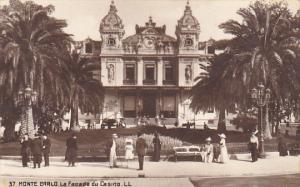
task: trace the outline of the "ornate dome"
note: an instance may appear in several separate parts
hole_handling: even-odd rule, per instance
[[[111,2],[110,9],[107,15],[101,20],[100,27],[100,32],[107,31],[115,30],[119,29],[123,29],[124,27],[124,26],[121,19],[117,14],[117,9],[115,5],[113,0]]]
[[[200,29],[200,25],[197,19],[192,15],[192,11],[188,1],[186,6],[185,9],[184,14],[178,21],[178,27],[183,28],[189,28],[196,29]]]

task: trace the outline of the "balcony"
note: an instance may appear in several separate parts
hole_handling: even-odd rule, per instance
[[[143,79],[143,84],[146,85],[155,85],[156,84],[156,80],[150,79],[145,79],[144,81]]]
[[[126,85],[136,85],[136,80],[132,79],[125,79],[124,81],[123,79],[123,84]]]
[[[174,80],[163,80],[163,85],[176,85],[176,81]]]

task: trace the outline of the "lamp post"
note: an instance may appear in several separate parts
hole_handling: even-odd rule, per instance
[[[20,136],[22,137],[26,134],[28,134],[30,138],[33,138],[34,136],[34,125],[32,109],[32,105],[36,104],[37,100],[37,92],[32,90],[28,85],[25,89],[21,89],[18,93],[17,100],[16,98],[17,107],[18,105],[21,109],[21,132]]]
[[[259,157],[261,158],[265,157],[264,146],[263,120],[263,107],[267,105],[269,101],[271,96],[270,91],[270,89],[265,89],[265,86],[260,82],[258,85],[257,89],[255,88],[252,89],[251,93],[251,97],[253,101],[259,109],[258,114],[259,126],[258,124],[259,134]]]

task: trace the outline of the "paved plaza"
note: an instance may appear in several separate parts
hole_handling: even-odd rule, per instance
[[[241,154],[237,155],[237,160],[230,160],[230,162],[225,164],[213,163],[207,163],[188,161],[169,162],[165,161],[157,162],[152,162],[146,161],[143,172],[135,170],[139,167],[137,162],[129,162],[127,167],[127,163],[123,162],[119,162],[119,168],[110,169],[107,162],[85,162],[77,163],[76,167],[67,167],[67,163],[62,161],[54,161],[50,163],[50,167],[42,167],[38,169],[20,167],[22,166],[20,160],[10,159],[1,159],[0,162],[1,167],[0,176],[7,176],[34,177],[38,176],[42,177],[46,176],[51,177],[106,177],[110,178],[119,177],[137,177],[141,174],[147,177],[161,178],[162,177],[198,177],[241,176],[273,175],[280,174],[293,174],[300,173],[300,156],[293,156],[279,157],[277,153],[268,153],[268,157],[265,159],[260,159],[254,163],[250,162],[250,154]]]

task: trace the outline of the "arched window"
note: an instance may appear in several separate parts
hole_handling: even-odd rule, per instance
[[[86,43],[85,46],[85,53],[92,53],[93,51],[92,43]]]
[[[193,44],[193,40],[191,38],[187,38],[186,40],[185,38],[184,45],[185,46],[192,46]]]
[[[116,44],[116,42],[114,38],[108,38],[108,44],[107,42],[108,46],[115,46]]]

